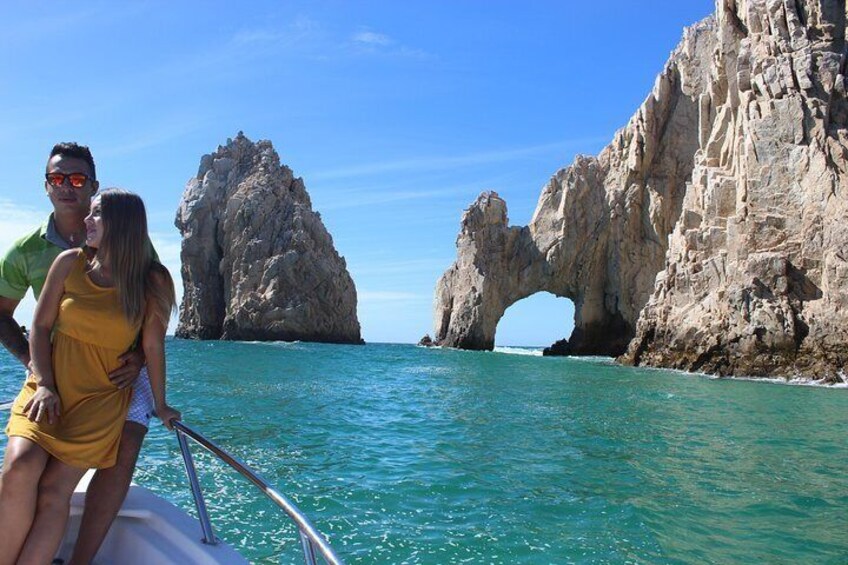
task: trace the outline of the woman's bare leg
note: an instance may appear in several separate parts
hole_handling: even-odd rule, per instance
[[[51,562],[63,538],[69,514],[70,502],[74,489],[86,470],[67,465],[51,456],[39,482],[35,517],[18,559],[18,565],[41,565]]]
[[[0,477],[0,538],[0,565],[10,565],[15,563],[29,531],[35,515],[39,480],[49,459],[48,453],[31,440],[20,437],[9,437],[3,461],[3,471]]]
[[[113,467],[98,470],[89,484],[85,501],[84,512],[81,519],[78,537],[68,565],[86,565],[92,562],[121,507],[130,486],[137,459],[147,430],[145,426],[133,421],[127,421],[124,426],[119,446],[117,462]]]

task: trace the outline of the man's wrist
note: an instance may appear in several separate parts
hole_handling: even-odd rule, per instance
[[[9,352],[26,366],[26,362],[30,357],[29,343],[26,335],[20,326],[14,318],[11,312],[4,312],[0,314],[0,342]]]
[[[36,386],[40,387],[44,387],[55,391],[56,389],[55,381],[52,375],[46,377],[43,375],[36,372],[35,373],[34,366],[32,374],[33,375]]]

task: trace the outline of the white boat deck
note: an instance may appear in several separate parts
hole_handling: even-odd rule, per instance
[[[124,503],[103,544],[94,563],[98,565],[201,564],[247,564],[247,560],[226,544],[222,542],[214,546],[202,543],[202,533],[199,521],[142,486],[132,485]],[[77,535],[84,504],[85,491],[92,473],[88,472],[73,493],[68,527],[57,557],[68,560]]]

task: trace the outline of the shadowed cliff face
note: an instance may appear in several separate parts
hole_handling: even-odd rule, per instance
[[[690,177],[701,133],[698,100],[706,88],[713,34],[710,20],[690,29],[660,76],[653,91],[630,122],[598,157],[579,156],[572,165],[557,172],[544,188],[529,227],[520,228],[507,226],[506,204],[494,193],[484,193],[463,215],[456,262],[441,278],[436,289],[436,341],[443,345],[471,349],[492,349],[497,322],[512,303],[543,290],[572,300],[575,306],[575,329],[565,349],[570,354],[621,355],[634,334],[637,316],[651,293],[655,276],[663,267],[668,235],[678,218],[686,184]]]
[[[543,190],[533,219],[527,228],[506,227],[506,204],[490,192],[480,197],[463,216],[457,261],[437,283],[436,340],[443,345],[490,350],[497,321],[512,302],[543,289],[575,301],[575,328],[565,351],[572,353],[622,354],[624,362],[734,375],[800,375],[836,380],[846,365],[848,314],[848,106],[846,102],[845,1],[759,0],[719,0],[715,16],[687,30],[646,102],[597,158],[579,157],[571,166],[558,172]],[[492,221],[475,221],[481,214]]]
[[[181,255],[184,290],[177,337],[205,339],[313,341],[343,343],[361,343],[356,310],[356,290],[347,270],[318,214],[311,209],[311,202],[301,179],[294,178],[290,169],[280,164],[278,155],[268,141],[251,142],[241,134],[216,151],[202,158],[197,176],[188,182],[175,219],[183,238]]]

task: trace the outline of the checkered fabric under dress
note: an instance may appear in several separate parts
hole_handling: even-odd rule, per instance
[[[133,384],[133,391],[127,416],[127,421],[136,422],[148,428],[151,417],[155,415],[153,395],[146,366],[143,367],[138,377]]]

